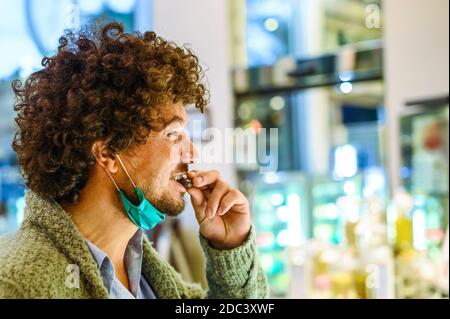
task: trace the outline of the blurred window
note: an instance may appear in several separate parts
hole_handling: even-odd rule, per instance
[[[19,76],[24,78],[34,70],[39,68],[42,57],[54,52],[58,44],[58,38],[63,34],[64,30],[104,19],[112,19],[123,22],[128,32],[133,30],[134,24],[135,7],[139,1],[135,0],[20,0],[16,1],[0,1],[0,61],[0,79]]]
[[[341,46],[382,39],[382,29],[381,0],[246,0],[245,14],[245,48],[248,66],[253,67],[273,64],[282,58],[289,55],[299,57],[334,52]]]
[[[246,41],[249,66],[268,65],[275,63],[279,59],[289,53],[289,44],[288,33],[292,4],[292,0],[247,0],[247,20]]]

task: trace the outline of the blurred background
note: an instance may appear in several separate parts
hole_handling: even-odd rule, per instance
[[[206,69],[212,100],[203,119],[206,126],[220,128],[251,128],[256,135],[263,128],[278,128],[278,171],[261,175],[258,164],[197,164],[200,169],[218,168],[225,179],[245,193],[250,199],[260,259],[269,281],[271,298],[448,298],[448,227],[449,205],[448,183],[449,121],[449,2],[445,0],[244,0],[16,0],[0,2],[0,234],[16,230],[23,219],[25,191],[11,144],[15,128],[11,80],[22,78],[39,69],[42,57],[55,52],[58,38],[69,25],[82,25],[108,18],[124,22],[127,31],[154,30],[160,35],[179,44],[188,43],[198,55],[201,63]],[[160,253],[189,281],[198,282],[205,286],[203,256],[198,244],[198,229],[191,207],[180,218],[169,220],[149,234]]]

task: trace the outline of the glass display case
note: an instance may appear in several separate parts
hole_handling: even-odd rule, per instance
[[[238,145],[239,141],[236,139],[236,150],[244,154],[236,153],[237,158],[243,158],[252,154],[258,155],[260,151],[270,156],[271,142],[276,144],[276,153],[273,154],[276,166],[274,170],[284,171],[296,169],[295,156],[296,156],[292,132],[294,124],[292,120],[292,98],[290,94],[276,94],[274,95],[267,95],[257,96],[239,99],[239,103],[235,111],[235,126],[250,133],[254,139],[259,141],[254,147],[257,151],[253,153],[248,150],[252,145],[248,144],[244,145]],[[264,163],[258,157],[247,161],[236,161],[236,168],[242,172],[253,172],[258,170]],[[277,136],[271,134],[270,129],[277,129]],[[263,139],[261,139],[261,134],[265,134]],[[265,131],[261,131],[264,127]],[[262,142],[265,142],[263,146]]]
[[[359,52],[356,48],[354,70],[347,72],[339,72],[339,54],[306,58],[289,63],[234,71],[234,95],[235,99],[234,122],[236,130],[249,129],[256,137],[262,129],[278,129],[277,159],[278,165],[276,171],[269,173],[260,173],[261,163],[236,163],[240,189],[251,198],[251,209],[255,226],[262,266],[268,278],[272,297],[301,297],[321,296],[321,292],[328,291],[323,296],[363,296],[345,285],[353,285],[356,277],[360,286],[361,277],[349,275],[344,261],[343,269],[336,270],[336,276],[329,276],[331,269],[323,270],[320,262],[314,265],[302,264],[302,270],[290,271],[294,264],[290,260],[289,251],[302,247],[307,250],[314,246],[313,241],[331,253],[349,242],[348,228],[354,227],[367,210],[369,199],[386,200],[387,192],[383,135],[384,131],[382,65],[382,48],[375,44]],[[270,139],[266,139],[266,149],[270,149]],[[314,278],[311,283],[306,286],[306,278]],[[249,148],[236,147],[245,153]],[[312,252],[306,259],[310,259],[317,252]],[[329,294],[332,285],[335,293]],[[360,260],[349,256],[348,260]],[[294,281],[296,289],[290,289]],[[342,253],[347,254],[347,250],[343,248]]]
[[[339,199],[345,196],[353,196],[356,198],[362,198],[362,177],[358,175],[344,180],[334,180],[328,177],[318,177],[312,178],[311,184],[312,192],[311,196],[312,208],[312,237],[319,240],[333,244],[341,244],[344,238],[344,225],[347,218],[351,218],[358,219],[359,215],[359,210],[355,211],[355,216],[346,216],[351,211],[342,212],[342,208],[339,205]]]
[[[247,186],[256,232],[257,243],[263,268],[268,278],[272,297],[293,297],[291,294],[299,298],[321,296],[321,291],[330,296],[340,297],[340,291],[330,295],[332,280],[338,280],[333,284],[340,285],[338,277],[331,276],[333,263],[327,259],[332,255],[345,264],[347,259],[361,264],[357,270],[363,273],[368,259],[372,260],[376,254],[368,254],[362,246],[367,247],[375,242],[384,244],[386,240],[384,206],[379,198],[364,198],[363,193],[367,180],[364,174],[360,173],[348,178],[337,180],[330,176],[307,176],[298,172],[279,172],[275,174],[256,175]],[[352,292],[349,296],[356,296],[353,287],[358,277],[347,269],[344,276],[351,275]],[[293,261],[291,251],[300,251],[300,257]],[[353,247],[363,252],[364,256],[354,256]],[[324,261],[314,260],[326,251]],[[292,282],[297,282],[295,290],[291,291]],[[371,248],[373,252],[378,251],[379,246]],[[297,265],[300,269],[292,271]],[[301,281],[296,277],[303,276]],[[297,259],[303,259],[300,264]],[[304,291],[299,296],[299,291]],[[389,281],[393,276],[389,275]]]
[[[309,236],[309,204],[309,188],[307,179],[299,173],[291,174],[281,173],[258,176],[252,182],[251,204],[256,231],[257,244],[260,254],[261,264],[268,278],[272,297],[286,296],[289,279],[287,269],[286,248],[301,245]]]
[[[449,110],[448,97],[428,100],[408,102],[408,114],[401,119],[402,166],[401,175],[405,190],[412,194],[414,198],[414,207],[411,213],[413,228],[413,236],[414,248],[421,251],[426,249],[432,259],[440,253],[440,247],[443,241],[445,232],[448,227],[449,205],[449,192],[448,188],[449,176]]]

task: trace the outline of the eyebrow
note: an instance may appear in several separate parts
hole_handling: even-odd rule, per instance
[[[185,120],[181,117],[177,116],[174,116],[170,121],[166,122],[165,123],[163,127],[163,129],[164,129],[171,125],[175,123],[179,123],[179,124],[183,125],[185,124]]]

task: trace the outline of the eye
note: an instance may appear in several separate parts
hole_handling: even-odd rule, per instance
[[[179,139],[180,133],[176,131],[171,131],[173,132],[169,132],[167,135],[167,136],[169,139],[169,140],[173,141],[177,141]]]

